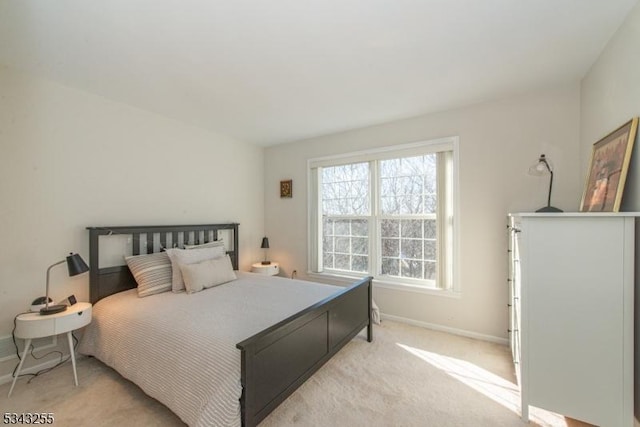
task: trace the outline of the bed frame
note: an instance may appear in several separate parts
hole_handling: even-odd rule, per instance
[[[241,381],[243,389],[240,401],[243,427],[254,427],[262,420],[356,335],[366,327],[368,342],[372,341],[373,323],[371,314],[372,304],[372,277],[366,277],[337,293],[244,340],[235,346],[241,351]],[[100,237],[111,235],[132,235],[132,255],[158,252],[167,247],[181,247],[185,244],[200,244],[219,239],[219,232],[231,233],[228,250],[234,269],[238,269],[238,223],[197,225],[88,227],[90,234],[90,299],[94,304],[106,296],[136,287],[136,283],[127,266],[108,267],[100,268]]]

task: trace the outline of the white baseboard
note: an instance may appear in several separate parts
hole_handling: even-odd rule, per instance
[[[54,358],[54,359],[32,366],[28,368],[23,368],[20,375],[26,374],[35,373],[43,369],[51,368],[60,362],[60,358]],[[12,382],[13,380],[12,373],[0,376],[0,385]],[[76,354],[76,363],[84,356]],[[68,354],[66,354],[62,357],[68,357]],[[70,359],[66,362],[71,363]]]
[[[463,330],[425,322],[415,320],[398,316],[381,313],[381,318],[408,324],[434,330],[475,339],[491,342],[503,345],[509,345],[509,340],[504,338]]]
[[[0,337],[0,363],[7,362],[13,360],[18,360],[12,338],[11,334],[6,336]],[[57,335],[46,337],[33,339],[32,342],[34,352],[38,352],[58,347]],[[20,345],[18,350],[22,355],[24,341],[23,339],[17,339],[17,341]]]

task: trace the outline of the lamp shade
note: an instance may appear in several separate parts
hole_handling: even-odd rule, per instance
[[[83,273],[89,271],[89,268],[85,262],[79,254],[70,253],[70,255],[66,258],[69,276],[75,276]]]
[[[262,239],[261,248],[264,249],[268,249],[269,247],[269,241],[267,237],[265,237]]]
[[[532,165],[529,169],[529,174],[535,176],[541,176],[549,173],[553,173],[551,166],[546,158],[545,154],[541,154],[536,163]]]

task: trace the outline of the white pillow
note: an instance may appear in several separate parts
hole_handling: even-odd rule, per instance
[[[185,244],[184,247],[186,249],[198,249],[212,247],[224,246],[224,242],[222,239],[198,245],[189,245]]]
[[[219,258],[206,260],[198,263],[190,264],[181,264],[180,267],[185,283],[186,292],[190,294],[208,288],[232,281],[237,278],[233,270],[229,255]]]
[[[209,259],[219,258],[224,256],[226,253],[224,246],[218,246],[214,247],[197,249],[188,249],[190,250],[176,248],[165,250],[171,261],[172,273],[172,291],[177,293],[182,291],[185,289],[184,282],[180,268],[180,264],[191,264],[203,261]]]

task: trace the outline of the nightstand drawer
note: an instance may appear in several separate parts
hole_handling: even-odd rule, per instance
[[[55,328],[54,333],[59,334],[78,329],[85,326],[91,322],[92,312],[92,307],[88,307],[82,311],[68,315],[69,316],[60,317],[55,319]]]
[[[21,314],[16,319],[16,323],[15,336],[22,339],[28,339],[44,337],[65,333],[85,326],[91,322],[92,312],[92,304],[84,302],[79,302],[62,312],[49,315],[42,315],[38,312]]]
[[[45,337],[55,335],[55,321],[36,321],[40,317],[40,313],[29,313],[29,314],[19,317],[16,322],[15,336],[22,339],[28,339]]]
[[[264,275],[274,276],[279,274],[279,265],[277,262],[273,262],[269,264],[254,263],[252,266],[251,272]]]

